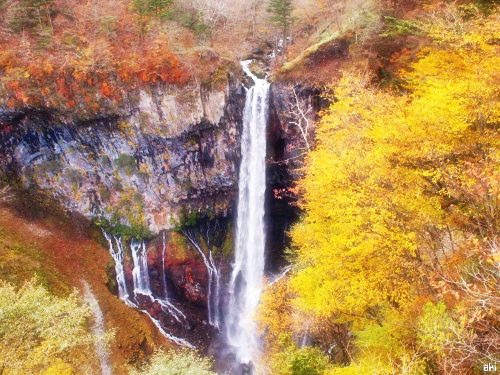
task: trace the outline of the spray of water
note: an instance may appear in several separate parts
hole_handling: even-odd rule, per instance
[[[243,61],[242,66],[244,71],[254,82],[254,86],[247,91],[243,122],[243,130],[241,146],[241,162],[239,178],[239,191],[235,259],[229,287],[230,298],[229,309],[227,317],[227,342],[234,348],[237,359],[242,363],[251,363],[259,353],[259,341],[254,316],[258,306],[263,286],[263,277],[265,262],[265,254],[264,207],[266,183],[265,165],[266,149],[266,128],[268,116],[268,109],[269,83],[264,79],[259,79],[249,69],[250,61]]]

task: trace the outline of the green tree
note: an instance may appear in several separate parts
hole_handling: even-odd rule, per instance
[[[57,373],[71,373],[72,369],[79,367],[81,361],[92,347],[92,337],[86,330],[86,322],[90,315],[89,309],[79,301],[77,295],[73,294],[66,298],[53,296],[43,287],[38,285],[33,281],[28,282],[18,290],[11,284],[0,280],[0,373],[25,374],[42,373],[46,371],[54,373],[55,369],[66,369]],[[75,354],[77,347],[79,355]]]
[[[270,0],[267,11],[272,14],[270,20],[281,29],[283,41],[283,50],[286,50],[287,42],[290,33],[290,29],[293,22],[293,7],[292,0]]]
[[[13,15],[9,21],[9,25],[12,30],[16,32],[24,30],[36,30],[40,33],[42,33],[48,28],[52,31],[52,23],[51,14],[54,0],[21,0],[11,5],[14,10]]]
[[[143,16],[153,16],[162,17],[167,15],[169,8],[173,2],[173,0],[133,0],[133,4],[134,10],[138,13]]]
[[[169,9],[173,2],[173,0],[133,0],[132,4],[134,9],[139,15],[139,21],[141,33],[141,40],[145,33],[148,21],[153,17],[163,18],[169,16]]]

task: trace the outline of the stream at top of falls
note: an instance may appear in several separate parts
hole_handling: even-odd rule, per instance
[[[259,354],[259,341],[256,324],[254,317],[262,294],[265,262],[265,230],[264,225],[266,178],[266,134],[268,115],[270,83],[255,76],[249,68],[251,61],[243,61],[241,65],[245,73],[253,80],[254,84],[247,92],[243,117],[243,132],[241,142],[241,162],[239,174],[239,184],[235,258],[229,288],[229,305],[226,321],[226,329],[227,343],[233,348],[237,361],[241,364],[252,366]]]

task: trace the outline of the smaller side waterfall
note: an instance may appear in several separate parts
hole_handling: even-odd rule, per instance
[[[152,295],[150,287],[149,277],[149,273],[147,261],[147,249],[144,241],[137,241],[132,238],[130,245],[134,266],[133,271],[134,295],[141,294],[150,296]]]
[[[185,315],[173,304],[168,299],[166,294],[163,299],[155,298],[151,292],[148,265],[147,264],[147,248],[145,242],[132,239],[130,243],[130,248],[134,266],[132,271],[134,290],[134,296],[140,294],[149,298],[152,303],[158,303],[162,311],[166,314],[170,315],[183,327],[188,328],[189,324]],[[141,304],[137,300],[133,301],[130,298],[125,280],[124,265],[125,252],[121,237],[110,235],[103,230],[102,232],[109,245],[109,251],[113,258],[115,266],[119,297],[129,306],[137,309],[146,314],[165,337],[179,345],[191,348],[195,347],[186,340],[175,336],[167,332],[159,320],[154,317],[145,309],[141,308]],[[165,254],[165,243],[163,243],[163,251],[162,255],[163,261]],[[165,276],[165,270],[163,267],[163,273]],[[164,276],[164,281],[166,284],[166,279]]]
[[[118,293],[121,300],[128,301],[129,297],[127,290],[125,279],[125,275],[123,266],[124,258],[124,253],[121,238],[119,237],[109,235],[103,230],[102,232],[107,241],[109,245],[109,251],[114,260],[116,276],[117,280],[118,288]],[[114,240],[116,246],[114,246],[113,241]]]
[[[220,292],[221,276],[215,264],[211,251],[209,249],[209,257],[208,259],[212,269],[213,281],[214,288],[213,293],[212,303],[213,303],[212,309],[213,313],[213,320],[212,318],[213,323],[212,325],[218,329],[220,329],[221,320],[220,315]]]
[[[221,277],[219,272],[215,265],[211,251],[209,251],[209,256],[207,257],[193,236],[185,230],[184,233],[185,236],[201,256],[207,269],[208,275],[207,300],[208,319],[210,325],[220,330],[220,279]]]
[[[166,265],[165,267],[166,257],[166,243],[165,232],[163,232],[162,235],[162,276],[163,286],[164,300],[168,300],[167,284]]]

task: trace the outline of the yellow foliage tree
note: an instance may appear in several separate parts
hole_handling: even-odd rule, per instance
[[[357,72],[346,72],[334,91],[333,103],[323,115],[317,134],[317,148],[309,155],[305,177],[300,183],[304,216],[291,232],[298,270],[289,282],[297,296],[294,301],[296,307],[310,314],[352,324],[359,340],[369,344],[359,348],[360,359],[365,354],[366,363],[354,363],[362,374],[362,368],[387,368],[380,373],[422,373],[423,362],[417,344],[419,339],[414,329],[405,333],[398,324],[409,310],[421,315],[422,310],[410,308],[417,303],[444,298],[458,315],[460,302],[446,294],[444,285],[454,283],[445,274],[458,276],[473,261],[494,264],[497,246],[491,246],[498,232],[499,210],[499,97],[498,11],[486,17],[443,17],[435,20],[426,30],[435,43],[421,52],[417,61],[400,74],[406,85],[403,93],[383,90],[373,86],[371,78]],[[394,329],[403,335],[384,356],[368,357],[397,336],[389,333]],[[355,367],[333,369],[331,373],[351,373]],[[366,338],[378,337],[376,344]],[[399,354],[395,347],[404,348]],[[470,361],[462,366],[472,366]]]
[[[33,374],[37,373],[52,374],[72,374],[74,370],[85,368],[87,364],[80,361],[88,362],[91,357],[92,337],[86,330],[86,322],[90,315],[88,307],[80,303],[76,295],[72,295],[66,298],[52,296],[45,288],[36,285],[33,281],[27,283],[17,291],[13,285],[0,281],[0,374]]]

